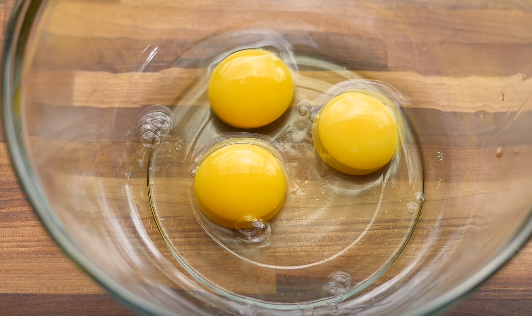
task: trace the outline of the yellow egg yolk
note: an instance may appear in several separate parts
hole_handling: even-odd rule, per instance
[[[252,144],[231,144],[216,150],[206,157],[201,163],[195,175],[194,189],[196,201],[200,209],[211,221],[226,227],[239,229],[252,227],[252,222],[258,220],[267,221],[277,214],[284,202],[286,193],[286,180],[283,168],[280,161],[269,151],[259,146]]]
[[[318,154],[328,165],[341,172],[354,175],[362,175],[371,173],[381,168],[391,160],[397,148],[399,133],[396,119],[393,113],[380,99],[361,92],[346,92],[337,96],[327,103],[319,115],[315,118],[313,126],[313,141]]]
[[[294,84],[290,70],[282,60],[273,53],[258,49],[249,49],[236,52],[223,59],[215,68],[211,75],[208,86],[208,96],[212,110],[221,120],[233,126],[241,128],[256,128],[269,124],[281,116],[289,106],[292,100],[294,92]]]

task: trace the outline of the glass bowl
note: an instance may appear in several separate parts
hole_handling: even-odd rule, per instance
[[[22,1],[16,8],[6,36],[2,77],[3,125],[13,163],[27,196],[49,233],[73,260],[108,291],[139,312],[154,315],[431,315],[447,309],[498,269],[527,241],[532,231],[531,210],[532,99],[531,6],[523,2],[381,1],[176,1],[162,0],[80,1]],[[196,175],[209,156],[235,145],[259,146],[280,164],[286,184],[284,202],[278,213],[265,219],[250,211],[246,216],[220,225],[195,192]],[[267,51],[284,63],[294,86],[292,101],[271,123],[251,128],[234,127],[211,111],[208,86],[217,66],[235,52],[250,49]],[[328,104],[347,91],[372,97],[392,113],[398,130],[397,150],[387,165],[362,172],[336,158],[321,130]]]

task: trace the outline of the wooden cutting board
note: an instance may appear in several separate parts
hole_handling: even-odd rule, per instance
[[[67,258],[51,239],[34,214],[32,209],[25,197],[14,173],[10,162],[3,134],[0,130],[0,315],[135,315],[135,313],[114,300]],[[532,245],[528,244],[515,258],[493,277],[446,315],[529,315],[532,302],[532,257]],[[0,0],[0,28],[6,25],[14,5],[15,0]]]

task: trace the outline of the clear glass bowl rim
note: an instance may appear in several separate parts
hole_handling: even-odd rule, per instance
[[[2,103],[2,119],[5,137],[12,164],[25,194],[37,215],[50,235],[68,257],[109,293],[125,305],[142,314],[158,316],[163,315],[175,315],[167,310],[135,294],[109,277],[106,272],[96,265],[78,249],[68,235],[62,228],[59,220],[48,203],[44,194],[37,183],[34,170],[27,155],[21,120],[21,108],[16,106],[14,101],[16,90],[20,83],[23,67],[22,62],[26,48],[25,46],[33,28],[34,22],[38,20],[41,8],[47,4],[49,0],[23,0],[16,3],[6,31],[3,50],[2,63],[2,85],[0,90]],[[527,242],[532,234],[532,210],[531,209],[521,228],[493,258],[479,270],[449,292],[406,313],[411,316],[418,316],[437,315],[447,310],[463,299],[473,290],[495,273],[517,253]]]

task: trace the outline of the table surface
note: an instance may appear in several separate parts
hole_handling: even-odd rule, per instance
[[[134,315],[136,314],[117,302],[71,262],[53,242],[32,211],[12,170],[3,134],[0,130],[0,314],[7,315]],[[532,304],[532,269],[527,268],[532,266],[532,244],[529,243],[505,267],[446,315],[529,315]],[[15,0],[0,0],[0,29],[5,25],[14,5]]]

